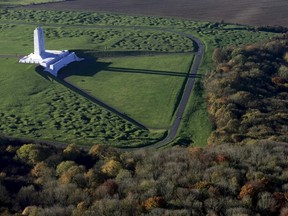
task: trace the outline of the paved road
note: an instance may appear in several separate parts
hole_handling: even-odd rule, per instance
[[[161,141],[153,145],[147,146],[141,148],[159,148],[164,146],[168,144],[176,138],[176,135],[180,125],[181,121],[182,118],[193,88],[195,80],[195,74],[197,74],[202,58],[204,54],[204,46],[199,39],[190,34],[186,34],[186,33],[167,30],[167,31],[176,33],[189,38],[198,44],[198,51],[195,58],[194,62],[191,68],[190,69],[186,85],[177,111],[176,116],[170,130],[168,135]],[[127,148],[124,150],[128,150]]]
[[[195,59],[193,63],[187,76],[187,80],[185,88],[183,92],[182,98],[179,104],[175,119],[174,120],[168,134],[164,139],[160,141],[155,144],[142,147],[138,148],[124,148],[121,150],[127,150],[149,148],[159,148],[164,146],[168,144],[175,139],[178,130],[186,107],[192,91],[197,73],[204,53],[204,46],[199,39],[192,35],[193,34],[188,34],[168,29],[160,29],[163,31],[174,33],[181,35],[181,36],[189,38],[193,43],[193,41],[197,44],[198,48]],[[93,102],[94,102],[113,112],[118,115],[143,129],[147,129],[143,124],[134,119],[119,111],[115,108],[96,98],[77,86],[63,78],[67,85],[68,83],[69,88],[77,92]],[[146,29],[146,30],[151,28],[141,27],[134,27],[134,29]],[[156,29],[152,28],[154,31]]]
[[[150,148],[159,148],[164,146],[168,144],[175,139],[178,130],[186,107],[192,91],[197,73],[204,53],[204,46],[199,39],[192,35],[193,34],[189,34],[182,32],[176,31],[169,29],[161,28],[160,30],[166,32],[175,33],[188,38],[193,42],[193,41],[197,44],[198,48],[195,59],[192,66],[191,65],[190,70],[187,76],[187,80],[185,88],[183,92],[182,98],[179,104],[175,119],[174,120],[168,134],[164,139],[160,141],[155,144],[142,147],[138,148],[122,148],[122,150],[128,150]],[[82,95],[88,99],[98,104],[120,116],[134,124],[144,129],[147,129],[143,124],[134,119],[119,111],[115,108],[96,98],[77,86],[69,82],[65,78],[63,79],[70,87],[70,88]],[[142,27],[135,27],[132,29],[145,30],[155,30],[160,28]],[[122,28],[124,27],[112,26],[112,28]],[[108,27],[111,28],[111,26]],[[127,27],[130,28],[132,27]]]
[[[197,76],[198,69],[200,65],[204,52],[204,46],[199,39],[192,35],[186,33],[164,28],[157,28],[137,26],[133,27],[129,26],[85,26],[75,25],[75,27],[82,28],[95,28],[100,29],[111,28],[115,29],[124,28],[128,29],[141,30],[157,30],[166,32],[175,33],[187,38],[191,39],[192,44],[194,40],[198,47],[198,49],[193,64],[190,69],[189,73],[187,75],[187,79],[184,91],[176,113],[176,116],[167,136],[162,140],[155,144],[143,147],[133,148],[122,148],[123,151],[127,150],[128,151],[146,148],[159,148],[164,146],[168,144],[175,139],[182,118],[190,96],[193,88],[195,79]],[[130,122],[134,124],[143,129],[148,129],[141,123],[134,119],[119,111],[115,108],[107,104],[95,97],[91,95],[82,89],[66,80],[65,77],[58,77],[61,79],[55,79],[59,82],[61,82],[67,87],[90,100],[93,102],[98,104],[120,116]],[[53,25],[49,24],[47,25],[43,25],[41,26],[58,27],[67,27],[64,25]],[[34,25],[36,25],[32,23],[18,23],[16,24]],[[52,145],[52,142],[48,141],[42,141],[44,143]],[[69,29],[71,26],[69,24]],[[41,142],[40,140],[37,142]],[[8,23],[11,24],[11,22]]]

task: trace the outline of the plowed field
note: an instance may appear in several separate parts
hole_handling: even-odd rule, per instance
[[[129,14],[169,16],[187,18],[198,20],[219,21],[223,20],[227,22],[255,25],[279,25],[288,26],[288,17],[287,13],[288,5],[288,0],[243,0],[241,1],[231,0],[155,0],[79,0],[72,0],[58,3],[50,3],[39,5],[32,5],[27,7],[34,8],[54,9],[77,10],[102,11],[109,12],[116,12]]]

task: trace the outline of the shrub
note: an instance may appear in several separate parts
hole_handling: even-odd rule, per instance
[[[253,196],[264,188],[266,187],[266,186],[269,182],[264,176],[262,179],[254,181],[249,182],[242,186],[241,190],[239,194],[239,198],[241,199],[246,196],[250,196],[253,197]]]
[[[272,77],[271,82],[272,80],[272,84],[273,83],[276,85],[281,85],[286,83],[287,81],[287,80],[281,77],[277,76],[276,77]]]
[[[205,181],[200,181],[198,182],[192,186],[192,188],[199,189],[208,189],[211,184],[209,182]]]
[[[257,204],[257,209],[263,214],[270,214],[278,212],[279,208],[278,204],[277,206],[277,201],[273,198],[272,194],[268,192],[263,192],[259,194],[259,198]]]
[[[44,160],[49,156],[50,152],[49,148],[47,147],[36,144],[25,144],[18,149],[16,153],[19,159],[29,164],[33,165]]]
[[[79,148],[79,147],[74,144],[69,144],[63,151],[63,155],[66,160],[73,160],[71,161],[75,160],[81,156],[81,152]]]
[[[102,172],[110,177],[114,177],[117,176],[117,175],[122,168],[122,167],[121,163],[115,160],[110,160],[104,164],[101,168],[101,170]]]
[[[4,204],[9,203],[10,199],[9,201],[9,194],[5,187],[1,184],[0,185],[0,206],[4,206]]]
[[[93,158],[97,158],[98,159],[100,157],[101,153],[103,150],[102,146],[100,144],[96,144],[92,146],[89,151],[89,156],[90,154]]]
[[[86,170],[84,166],[76,166],[78,165],[70,167],[68,170],[62,172],[62,173],[59,180],[62,184],[66,184],[73,183],[77,184],[77,186],[81,187],[81,188],[86,186],[86,180],[84,174]]]
[[[149,211],[153,209],[154,208],[159,208],[164,207],[166,206],[166,202],[164,198],[157,196],[153,196],[155,197],[151,197],[146,200],[145,201],[142,205],[142,206],[145,211]]]
[[[70,168],[77,165],[76,164],[74,161],[62,161],[56,168],[56,174],[59,176],[64,172],[68,170]]]

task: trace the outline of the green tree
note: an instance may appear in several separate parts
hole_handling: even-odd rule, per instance
[[[105,174],[111,177],[113,177],[117,176],[117,175],[122,168],[122,167],[121,163],[115,160],[109,160],[108,162],[104,164],[101,168],[101,171]]]
[[[72,160],[72,161],[77,159],[77,158],[81,157],[82,153],[81,155],[81,149],[80,151],[79,147],[74,144],[69,144],[63,151],[64,158],[67,160]]]
[[[64,172],[68,170],[70,168],[77,165],[76,164],[74,161],[62,161],[56,168],[56,174],[59,176]]]
[[[36,144],[25,144],[18,149],[16,153],[19,159],[31,165],[35,165],[35,164],[44,160],[49,156],[50,152],[49,148],[45,146]]]

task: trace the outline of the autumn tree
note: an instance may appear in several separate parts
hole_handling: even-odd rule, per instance
[[[49,155],[51,151],[48,147],[39,145],[40,144],[25,144],[18,149],[16,153],[19,159],[27,163],[32,165],[42,161],[46,159]]]
[[[102,172],[110,177],[114,177],[118,174],[122,167],[121,163],[117,161],[112,159],[113,160],[110,160],[104,164],[101,168],[101,170]]]

